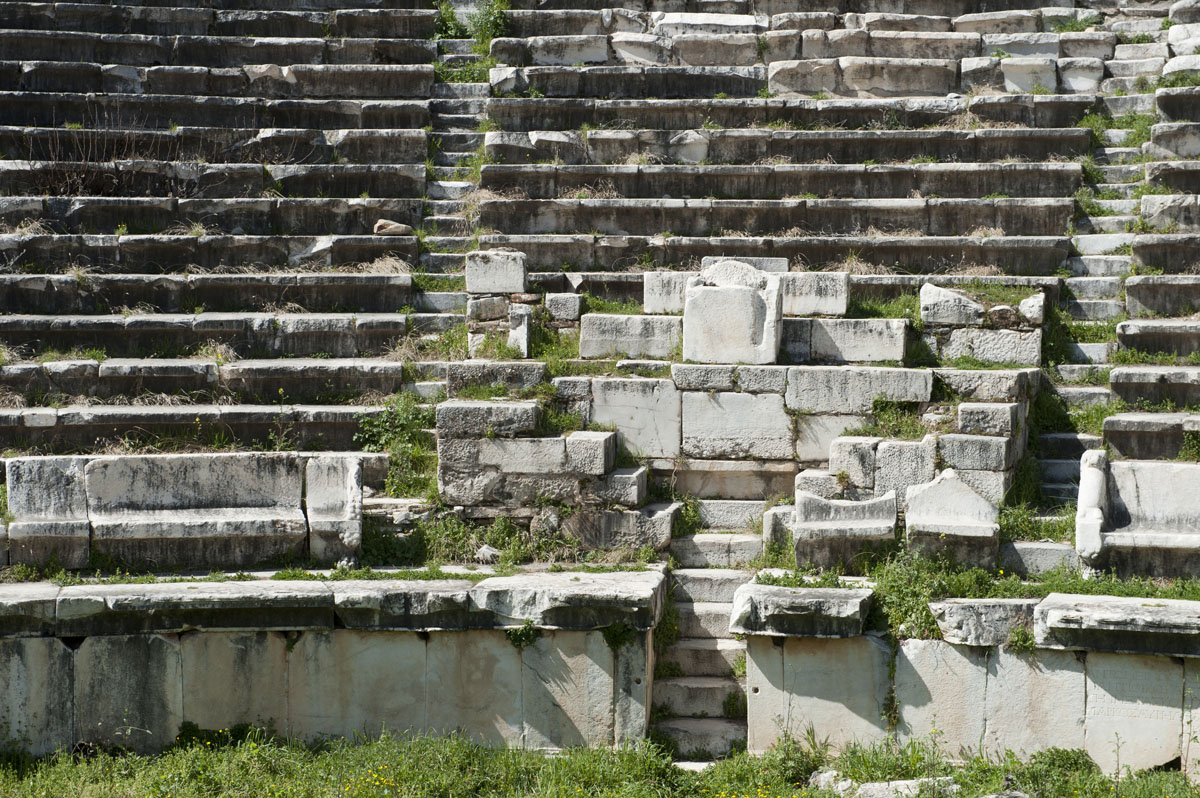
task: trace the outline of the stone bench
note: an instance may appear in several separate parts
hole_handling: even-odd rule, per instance
[[[26,161],[0,160],[0,190],[9,195],[88,196],[171,196],[207,199],[261,197],[267,189],[288,197],[329,197],[358,198],[365,194],[370,197],[422,197],[425,192],[425,164],[348,165],[340,164],[295,165],[274,165],[223,163],[214,165],[192,162],[138,160],[101,163],[64,161]]]
[[[157,66],[110,69],[100,63],[71,63],[68,68],[60,62],[42,61],[0,62],[0,88],[6,91],[98,91],[117,95],[142,94],[212,96],[239,98],[286,99],[422,99],[430,96],[433,79],[432,68],[426,65],[376,64],[297,65],[283,67],[257,61],[247,65],[226,67]],[[422,53],[423,60],[432,60],[432,51]],[[404,62],[403,55],[398,53],[396,60]],[[432,50],[433,42],[422,42]],[[269,52],[258,57],[270,58]],[[364,82],[364,75],[374,78]]]
[[[1109,383],[1114,395],[1128,402],[1143,400],[1152,404],[1169,401],[1180,407],[1192,406],[1200,402],[1200,366],[1120,366],[1112,369],[1109,376]]]
[[[1184,433],[1200,429],[1200,417],[1184,413],[1135,413],[1114,414],[1103,420],[1103,440],[1113,453],[1121,458],[1139,460],[1168,460],[1177,458],[1184,441]]]
[[[83,568],[92,554],[113,557],[119,562],[199,568],[241,567],[286,556],[329,562],[356,555],[361,539],[361,471],[355,459],[317,456],[306,460],[291,453],[16,458],[7,462],[7,488],[12,521],[9,526],[9,562],[42,564],[54,559],[64,567]]]
[[[636,98],[651,96],[672,99],[696,97],[708,98],[720,93],[738,97],[754,97],[766,84],[766,67],[644,67],[636,66],[592,67],[545,67],[504,67],[491,70],[490,79],[493,93],[537,91],[546,97],[555,98],[575,97]]]
[[[1128,460],[1109,461],[1104,450],[1091,450],[1082,455],[1078,511],[1076,517],[1076,548],[1084,565],[1113,570],[1123,575],[1154,576],[1186,576],[1194,573],[1200,561],[1200,538],[1195,533],[1195,492],[1191,488],[1200,476],[1200,465],[1191,463]]]
[[[1184,356],[1200,350],[1200,321],[1194,321],[1178,319],[1150,319],[1120,322],[1117,326],[1117,340],[1122,348],[1148,352],[1164,352]]]
[[[55,62],[74,65],[73,71],[84,71],[80,66],[87,63],[150,67],[165,65],[211,67],[240,67],[246,65],[296,65],[308,68],[324,66],[429,63],[436,59],[436,43],[427,39],[358,39],[165,35],[146,35],[110,33],[99,35],[88,32],[24,30],[0,30],[0,44],[7,52],[20,53],[26,61]],[[412,83],[429,85],[432,81],[432,68],[426,66],[427,78]]]
[[[0,438],[5,446],[18,450],[35,449],[42,451],[86,451],[101,449],[106,442],[138,442],[160,443],[164,438],[201,444],[213,438],[224,437],[247,447],[277,445],[281,440],[300,448],[352,451],[358,444],[355,439],[363,419],[381,415],[385,411],[380,405],[302,405],[286,404],[252,405],[183,404],[179,405],[105,405],[50,407],[31,407],[0,411]]]
[[[108,273],[182,272],[191,266],[217,272],[254,268],[261,271],[293,269],[302,265],[325,267],[349,266],[369,263],[381,258],[395,257],[411,265],[419,260],[416,236],[336,235],[332,236],[240,235],[208,234],[197,236],[183,234],[127,235],[62,234],[48,235],[0,234],[0,252],[9,262],[23,266],[30,272],[41,273],[92,267]],[[36,203],[20,203],[21,207],[31,216],[21,218],[37,218]]]
[[[281,37],[324,38],[328,32],[332,38],[432,38],[436,24],[437,12],[427,9],[396,10],[373,8],[342,9],[330,12],[300,11],[254,11],[162,6],[144,6],[135,4],[87,5],[82,8],[59,9],[55,6],[28,2],[13,2],[0,9],[0,27],[11,29],[176,36]]]
[[[288,273],[197,275],[94,274],[81,281],[70,275],[0,275],[0,313],[26,312],[51,314],[96,313],[116,307],[137,307],[144,311],[171,313],[203,306],[206,311],[231,312],[290,303],[314,312],[388,312],[405,306],[436,311],[445,306],[465,308],[466,294],[455,292],[413,292],[410,274]]]
[[[406,314],[394,313],[332,314],[202,313],[198,314],[142,314],[98,316],[58,316],[12,315],[0,317],[0,340],[11,346],[30,346],[40,351],[48,348],[101,347],[110,355],[128,354],[137,357],[149,352],[168,352],[198,347],[207,343],[225,343],[244,354],[264,352],[276,355],[324,354],[343,358],[383,349],[412,332],[441,332],[465,321],[461,314]]]
[[[809,268],[835,265],[852,255],[868,262],[916,273],[950,269],[965,264],[996,265],[1011,273],[1052,275],[1064,265],[1070,251],[1070,239],[1063,236],[988,236],[982,237],[952,236],[900,237],[886,236],[761,236],[731,237],[709,236],[616,236],[585,234],[489,234],[480,236],[481,248],[517,248],[526,253],[530,268],[559,268],[567,262],[582,270],[622,268],[656,268],[687,264],[706,256],[751,257],[783,257]]]
[[[956,199],[819,200],[742,200],[672,199],[488,200],[479,204],[480,224],[506,233],[533,234],[592,231],[604,235],[660,235],[702,236],[725,230],[764,235],[790,231],[833,233],[857,233],[873,227],[883,230],[914,230],[926,235],[961,235],[979,228],[998,228],[1011,235],[1054,235],[1065,229],[1074,212],[1073,199]]]
[[[496,164],[510,164],[560,160],[564,163],[620,164],[637,155],[668,163],[752,164],[768,159],[785,159],[796,164],[829,160],[841,164],[860,164],[869,159],[879,161],[902,161],[934,154],[941,160],[967,163],[1019,158],[1034,162],[1049,160],[1052,156],[1085,154],[1091,148],[1090,131],[1084,128],[989,129],[969,130],[772,130],[767,128],[699,129],[683,130],[647,129],[631,130],[588,130],[586,136],[576,131],[491,131],[485,134],[485,151]]]
[[[482,169],[480,186],[500,192],[522,191],[531,199],[556,199],[603,188],[624,197],[688,197],[714,195],[718,198],[779,198],[814,195],[826,198],[876,199],[910,197],[914,191],[925,196],[973,198],[1002,193],[1014,197],[1061,197],[1073,194],[1082,182],[1080,165],[1064,163],[1008,164],[955,163],[902,165],[788,164],[765,166],[721,165],[560,166],[547,164],[527,165],[485,165]],[[0,162],[0,185],[4,184],[3,166]]]
[[[1185,273],[1200,263],[1200,236],[1185,233],[1181,234],[1149,234],[1136,236],[1132,243],[1134,261],[1139,265],[1153,269],[1161,269],[1168,273]]]
[[[177,127],[171,130],[84,128],[67,132],[60,128],[9,125],[0,127],[0,152],[7,153],[7,157],[33,160],[105,162],[132,158],[168,161],[202,161],[212,164],[235,163],[267,164],[280,163],[332,163],[336,158],[345,163],[398,164],[422,164],[428,153],[428,137],[424,130],[396,129],[276,129],[203,127]]]
[[[1130,316],[1183,316],[1193,314],[1200,306],[1200,277],[1189,275],[1135,275],[1125,278],[1126,306]]]
[[[100,119],[110,126],[168,129],[173,125],[243,128],[254,127],[346,129],[351,128],[396,128],[419,129],[429,125],[431,119],[427,101],[401,100],[267,100],[248,98],[179,95],[93,94],[56,91],[52,92],[0,92],[0,124],[55,127],[67,123],[95,126]]]
[[[370,235],[376,222],[382,218],[419,227],[422,217],[422,201],[418,198],[375,199],[371,198],[330,199],[312,198],[178,199],[171,197],[9,197],[0,203],[0,221],[15,225],[27,219],[38,219],[65,232],[115,231],[125,228],[137,233],[153,233],[168,230],[174,225],[193,226],[268,236],[278,230],[302,230],[311,235]]]

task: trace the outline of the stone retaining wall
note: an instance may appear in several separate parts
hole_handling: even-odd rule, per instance
[[[6,699],[0,723],[5,745],[39,755],[80,742],[151,752],[170,746],[185,721],[212,730],[249,722],[301,740],[391,732],[459,733],[484,743],[537,749],[618,745],[645,735],[649,706],[652,634],[662,610],[665,580],[659,571],[611,574],[557,573],[486,579],[474,585],[468,580],[196,583],[58,586],[43,584],[8,585],[0,589],[0,680]]]

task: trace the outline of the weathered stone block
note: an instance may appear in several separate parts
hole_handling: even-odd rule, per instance
[[[706,267],[697,278],[690,280],[686,291],[683,324],[683,355],[685,359],[703,363],[735,363],[766,364],[775,362],[780,344],[781,295],[779,277],[735,261],[722,261]]]
[[[942,351],[942,356],[949,359],[968,357],[991,363],[1007,363],[1040,365],[1042,330],[1036,330],[1027,332],[973,328],[959,328],[952,331]]]
[[[943,556],[949,561],[968,566],[994,568],[997,559],[999,539],[999,508],[980,495],[960,480],[953,468],[942,471],[930,484],[907,487],[906,535],[910,547],[931,557]]]
[[[1016,435],[1023,420],[1024,414],[1021,403],[973,403],[963,402],[958,407],[958,426],[961,433],[972,435],[984,435],[1012,437]]]
[[[533,432],[537,426],[539,415],[537,403],[530,401],[501,402],[468,400],[448,400],[437,404],[436,421],[439,438],[477,438],[488,434],[504,437],[510,437],[523,433]]]
[[[903,361],[907,343],[908,321],[904,319],[812,319],[810,335],[810,358],[815,361],[838,362],[854,362]]]
[[[362,535],[362,469],[358,459],[351,457],[317,456],[309,458],[305,467],[305,508],[309,529],[309,556],[321,563],[333,563],[358,556],[361,547]]]
[[[888,492],[873,500],[861,502],[838,500],[827,500],[798,490],[795,497],[796,502],[792,525],[793,541],[798,568],[808,565],[820,568],[830,568],[850,564],[862,553],[884,548],[895,541],[896,502],[894,493]]]
[[[154,753],[173,743],[183,720],[183,688],[180,644],[177,636],[147,635],[87,637],[74,654],[75,678],[74,688],[75,728],[82,741],[104,746],[124,747],[140,753]]]
[[[9,560],[13,563],[45,564],[52,559],[65,568],[82,568],[87,564],[90,550],[90,530],[83,470],[89,458],[83,457],[33,457],[10,459],[6,465],[6,485],[10,513],[13,519],[8,528]]]
[[[990,652],[988,658],[987,693],[984,709],[986,728],[984,749],[998,756],[1007,751],[1030,754],[1050,748],[1082,748],[1084,744],[1084,711],[1085,691],[1084,664],[1070,652],[1040,651],[1029,653],[1014,653],[1002,647]]]
[[[908,487],[928,483],[934,478],[937,449],[937,438],[928,434],[922,441],[900,441],[886,440],[878,445],[876,452],[875,489],[876,494],[888,491],[896,491],[898,496],[905,497]]]
[[[626,448],[637,456],[673,458],[679,455],[681,440],[681,398],[672,381],[665,379],[623,379],[597,378],[592,381],[593,421],[598,424],[615,426]]]
[[[523,746],[534,749],[556,749],[581,746],[602,747],[613,745],[614,739],[614,655],[601,632],[549,631],[521,650],[522,678],[522,706],[524,721]]]
[[[236,632],[219,632],[206,631],[185,633],[180,638],[181,672],[184,686],[182,710],[183,718],[204,729],[227,729],[241,723],[283,730],[288,728],[288,641],[283,633],[258,631]]]
[[[78,739],[75,726],[73,651],[59,639],[49,638],[32,638],[0,639],[0,684],[5,685],[5,701],[0,707],[0,742],[13,749],[27,752],[35,756],[46,755],[60,749],[66,749]]]
[[[899,709],[899,732],[904,739],[924,738],[936,729],[945,743],[955,747],[978,745],[984,734],[984,714],[979,709],[985,705],[987,672],[987,651],[963,646],[957,646],[938,640],[909,639],[901,642],[896,656],[895,671],[895,699]]]
[[[791,637],[854,637],[862,634],[873,593],[868,589],[814,588],[794,588],[748,583],[739,587],[734,594],[729,625],[730,632],[737,634]]]
[[[876,398],[900,402],[928,402],[932,389],[932,373],[927,370],[891,368],[812,366],[789,368],[787,390],[785,396],[788,408],[813,413],[868,413]]]
[[[571,293],[547,293],[544,299],[545,307],[551,318],[560,321],[577,321],[580,317],[582,310],[582,295]]]
[[[791,419],[785,410],[783,398],[777,394],[705,393],[683,392],[682,405],[682,450],[685,456],[707,459],[740,459],[744,458],[791,459],[795,454]]]
[[[465,259],[465,275],[467,292],[471,294],[504,294],[521,293],[527,290],[525,257],[525,253],[506,250],[478,250],[467,253]]]
[[[682,335],[683,319],[677,316],[659,316],[586,313],[581,317],[580,356],[584,358],[631,357],[668,358],[680,343]]]
[[[568,435],[565,441],[567,468],[572,471],[593,476],[600,476],[612,470],[616,456],[617,433],[598,431],[575,431]]]
[[[1084,748],[1103,771],[1110,774],[1127,767],[1136,770],[1162,765],[1180,756],[1183,721],[1183,663],[1173,658],[1110,654],[1094,652],[1088,655],[1085,668],[1086,684],[1086,709],[1084,723]]]
[[[850,485],[862,488],[872,489],[874,485],[876,449],[883,439],[874,437],[850,436],[837,437],[831,444],[829,451],[829,471],[835,475],[845,474]]]

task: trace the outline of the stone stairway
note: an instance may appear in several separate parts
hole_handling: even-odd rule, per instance
[[[708,760],[746,746],[745,694],[745,643],[730,636],[728,625],[734,590],[752,578],[752,572],[725,568],[679,568],[672,571],[673,593],[679,617],[679,638],[664,654],[655,669],[661,676],[655,680],[653,691],[654,732],[669,740],[680,757],[692,760]]]

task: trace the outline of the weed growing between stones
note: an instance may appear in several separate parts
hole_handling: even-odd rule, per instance
[[[881,399],[875,399],[872,404],[871,422],[846,430],[843,434],[847,436],[867,436],[906,440],[920,440],[929,431],[917,413],[915,404]]]
[[[415,394],[403,393],[390,398],[382,415],[363,415],[359,420],[359,429],[353,440],[367,452],[387,452],[389,456],[389,469],[384,488],[390,496],[419,496],[436,494],[436,474],[437,456],[426,430],[434,425],[434,411],[432,407],[420,405]]]
[[[522,649],[536,642],[542,635],[542,630],[534,626],[532,620],[527,619],[521,627],[505,630],[505,635],[509,642],[517,649]]]

